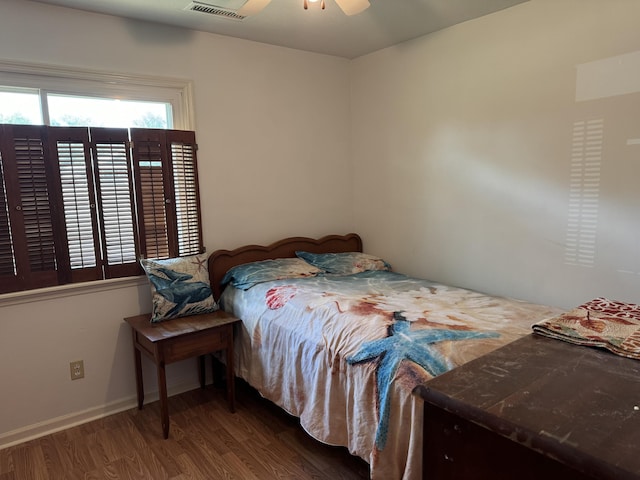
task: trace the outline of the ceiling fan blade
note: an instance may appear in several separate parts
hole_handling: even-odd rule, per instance
[[[238,14],[244,16],[249,16],[258,13],[263,9],[269,4],[271,0],[247,0],[245,4],[237,11]]]
[[[367,0],[335,0],[338,5],[343,11],[348,16],[354,15],[360,13],[370,6],[370,2]]]

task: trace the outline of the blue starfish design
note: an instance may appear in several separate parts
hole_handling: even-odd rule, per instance
[[[377,450],[382,450],[386,444],[388,429],[390,409],[390,389],[391,383],[402,361],[406,359],[416,363],[434,376],[444,373],[449,369],[444,358],[432,345],[439,342],[491,337],[499,336],[498,332],[488,332],[436,329],[410,330],[411,323],[399,312],[394,312],[395,323],[390,326],[388,337],[367,342],[363,344],[358,352],[346,360],[351,365],[379,358],[379,362],[376,370],[379,413],[379,419],[375,442]]]

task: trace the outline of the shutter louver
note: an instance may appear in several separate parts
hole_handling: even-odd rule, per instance
[[[133,144],[133,156],[136,173],[136,180],[138,188],[138,215],[142,252],[143,256],[147,258],[168,258],[177,255],[171,244],[170,220],[167,216],[167,209],[166,205],[171,203],[171,198],[167,195],[165,187],[166,173],[163,167],[167,157],[164,132],[159,130],[137,129],[132,129],[131,133]]]
[[[51,205],[47,180],[47,173],[44,160],[43,142],[41,138],[24,137],[14,138],[18,181],[29,263],[31,272],[40,272],[56,269],[54,232],[53,231]]]
[[[105,256],[105,278],[112,278],[142,273],[138,261],[137,241],[133,192],[132,172],[128,146],[128,131],[124,129],[111,129],[91,128],[92,145],[96,170],[98,198],[100,209],[103,238],[103,249]]]
[[[15,277],[16,273],[15,257],[11,233],[11,227],[9,214],[7,193],[5,183],[4,167],[2,160],[2,153],[0,150],[0,280],[7,278],[13,281]],[[0,292],[4,290],[1,286]]]
[[[67,235],[71,268],[75,269],[90,266],[96,266],[96,257],[93,245],[93,231],[91,223],[91,208],[86,170],[84,151],[84,145],[80,143],[58,141],[57,146],[60,169]]]
[[[76,282],[102,279],[102,270],[100,259],[94,189],[92,177],[88,133],[86,128],[78,127],[50,127],[49,132],[50,148],[56,159],[59,174],[67,250],[59,255],[62,269],[68,270],[67,281]]]
[[[197,185],[198,185],[197,173],[195,135],[191,132],[181,132],[171,131],[166,133],[170,144],[171,161],[173,170],[174,191],[179,255],[189,255],[201,253],[203,249],[200,225],[200,211]]]
[[[61,240],[60,227],[54,220],[59,205],[55,186],[58,178],[56,169],[49,159],[46,137],[47,127],[19,125],[4,125],[0,130],[2,134],[1,145],[4,190],[7,203],[4,211],[8,214],[8,230],[11,235],[16,274],[14,284],[3,286],[4,291],[12,291],[56,285],[60,282],[58,254]]]

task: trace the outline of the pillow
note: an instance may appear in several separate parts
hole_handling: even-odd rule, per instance
[[[230,269],[223,278],[222,285],[229,283],[235,287],[240,289],[247,290],[256,284],[268,281],[292,278],[297,278],[312,277],[324,272],[320,269],[310,264],[299,258],[283,258],[279,259],[267,260],[248,263],[236,266]]]
[[[209,281],[207,254],[189,256],[158,260],[142,259],[141,264],[146,273],[151,285],[152,301],[152,313],[151,322],[158,322],[174,318],[216,311],[218,307],[213,297]]]
[[[369,254],[357,252],[333,253],[326,253],[320,254],[301,251],[297,251],[296,255],[312,265],[322,269],[328,273],[344,275],[358,273],[370,270],[382,270],[391,271],[391,266],[381,258]]]

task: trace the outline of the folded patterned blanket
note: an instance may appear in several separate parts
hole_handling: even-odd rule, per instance
[[[532,328],[535,333],[581,345],[601,347],[619,355],[640,360],[640,305],[625,303],[602,298],[596,298],[572,310],[550,319],[534,324]]]

